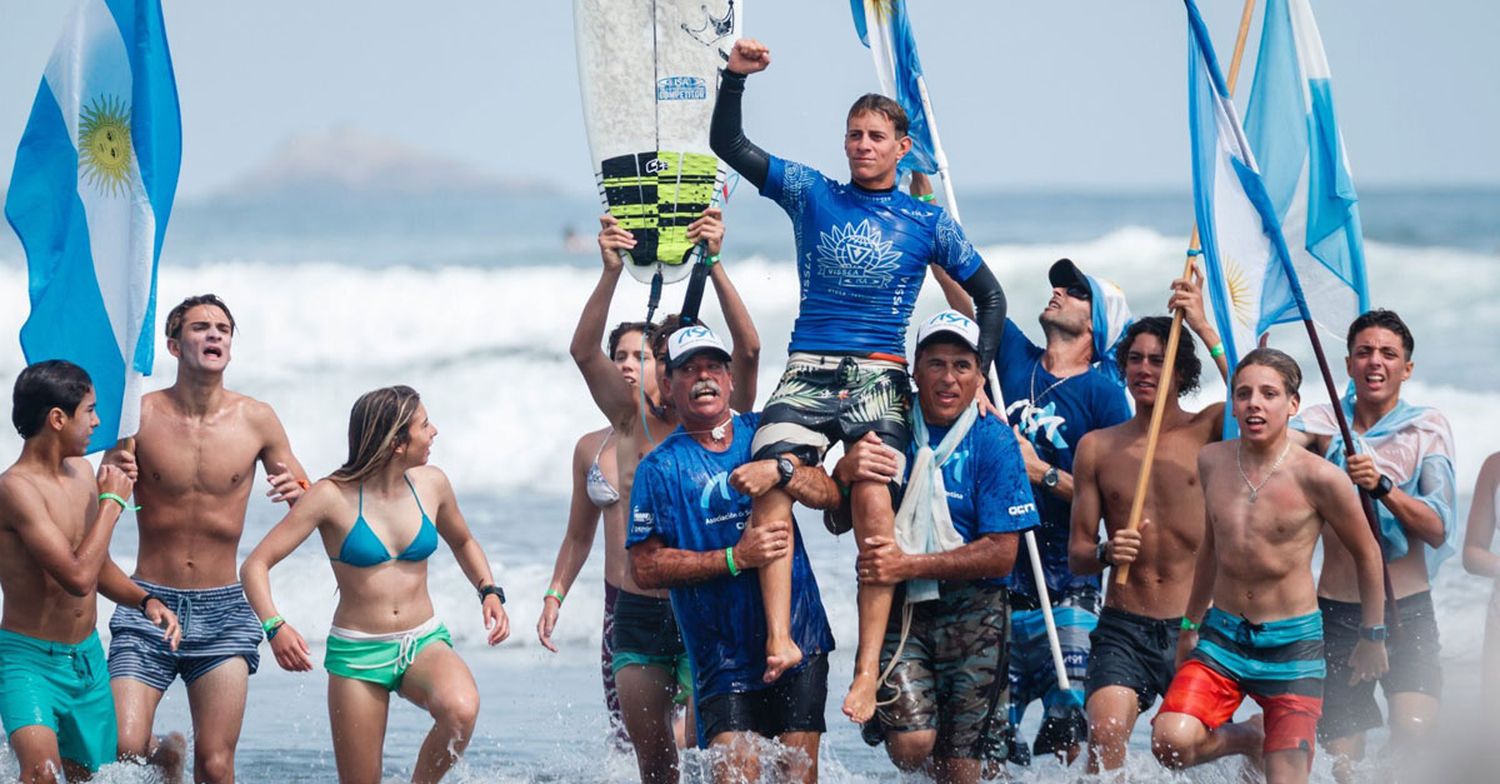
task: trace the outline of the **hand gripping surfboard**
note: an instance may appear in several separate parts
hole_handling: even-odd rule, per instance
[[[699,251],[686,237],[687,227],[708,207],[718,202],[727,174],[708,146],[709,129],[717,88],[717,75],[740,32],[743,0],[574,0],[574,22],[583,110],[596,179],[604,206],[635,237],[637,245],[625,255],[625,266],[636,279],[647,283],[658,271],[666,283],[686,278]]]

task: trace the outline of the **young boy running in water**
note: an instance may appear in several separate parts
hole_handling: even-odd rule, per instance
[[[1384,598],[1379,547],[1365,523],[1354,488],[1336,466],[1293,445],[1287,436],[1288,423],[1299,407],[1300,367],[1285,353],[1264,347],[1243,357],[1231,380],[1233,410],[1242,438],[1205,446],[1199,455],[1199,473],[1204,492],[1207,522],[1178,648],[1180,665],[1154,723],[1153,749],[1161,764],[1178,770],[1231,754],[1262,755],[1267,782],[1306,782],[1311,765],[1325,677],[1322,624],[1311,566],[1314,549],[1325,522],[1352,555],[1357,571],[1364,629],[1350,659],[1352,679],[1371,680],[1387,670],[1383,620]],[[1263,707],[1263,732],[1256,723],[1226,724],[1247,695]]]
[[[163,603],[131,582],[109,558],[109,543],[132,490],[132,480],[118,467],[104,464],[96,474],[83,456],[98,419],[92,381],[82,368],[60,359],[32,364],[19,374],[14,388],[12,422],[25,441],[19,459],[0,476],[0,588],[5,600],[0,624],[0,716],[25,783],[81,779],[116,758],[116,720],[104,653],[97,634],[97,592],[123,605],[138,606],[174,651],[180,636],[175,615]]]

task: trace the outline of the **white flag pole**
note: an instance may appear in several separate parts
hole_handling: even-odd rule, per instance
[[[1065,691],[1071,689],[1061,648],[1039,551],[1034,531],[1029,530],[1024,533],[1024,539],[1029,556],[1053,660],[1058,687]],[[918,76],[917,80],[921,102],[931,137],[935,162],[943,184],[946,208],[957,223],[962,223],[953,188],[946,155],[942,147],[928,90],[923,76]],[[990,386],[996,398],[995,405],[997,412],[1003,412],[1005,408],[1003,395],[994,366],[990,368]]]

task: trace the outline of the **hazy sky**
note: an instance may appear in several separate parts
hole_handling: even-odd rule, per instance
[[[499,0],[263,0],[229,3],[206,0],[164,0],[183,109],[185,146],[180,194],[190,197],[226,188],[291,135],[344,125],[406,143],[496,174],[545,178],[585,193],[593,187],[580,111],[570,2]],[[1178,0],[912,0],[908,1],[942,134],[958,187],[1187,188],[1185,14]],[[1334,76],[1336,100],[1357,184],[1500,184],[1500,148],[1493,141],[1500,124],[1500,62],[1494,49],[1500,5],[1492,0],[1326,0],[1314,3]],[[772,152],[843,173],[840,142],[843,113],[854,96],[875,87],[870,58],[853,33],[847,0],[742,0],[747,30],[773,48],[772,69],[752,79],[746,105],[748,134]],[[15,150],[47,58],[72,0],[0,0],[0,188],[8,181]],[[1226,67],[1241,6],[1239,0],[1203,0],[1202,7]],[[1247,57],[1242,93],[1248,89],[1252,57]],[[1258,39],[1258,13],[1250,46]]]

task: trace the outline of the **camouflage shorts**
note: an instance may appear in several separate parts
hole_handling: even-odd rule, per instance
[[[941,599],[913,606],[910,629],[898,662],[878,693],[877,717],[885,732],[906,732],[936,729],[935,758],[1004,760],[1005,709],[1008,702],[1007,649],[1010,613],[1005,589],[978,581],[943,583]],[[882,652],[882,672],[899,646],[903,609],[898,593]]]

